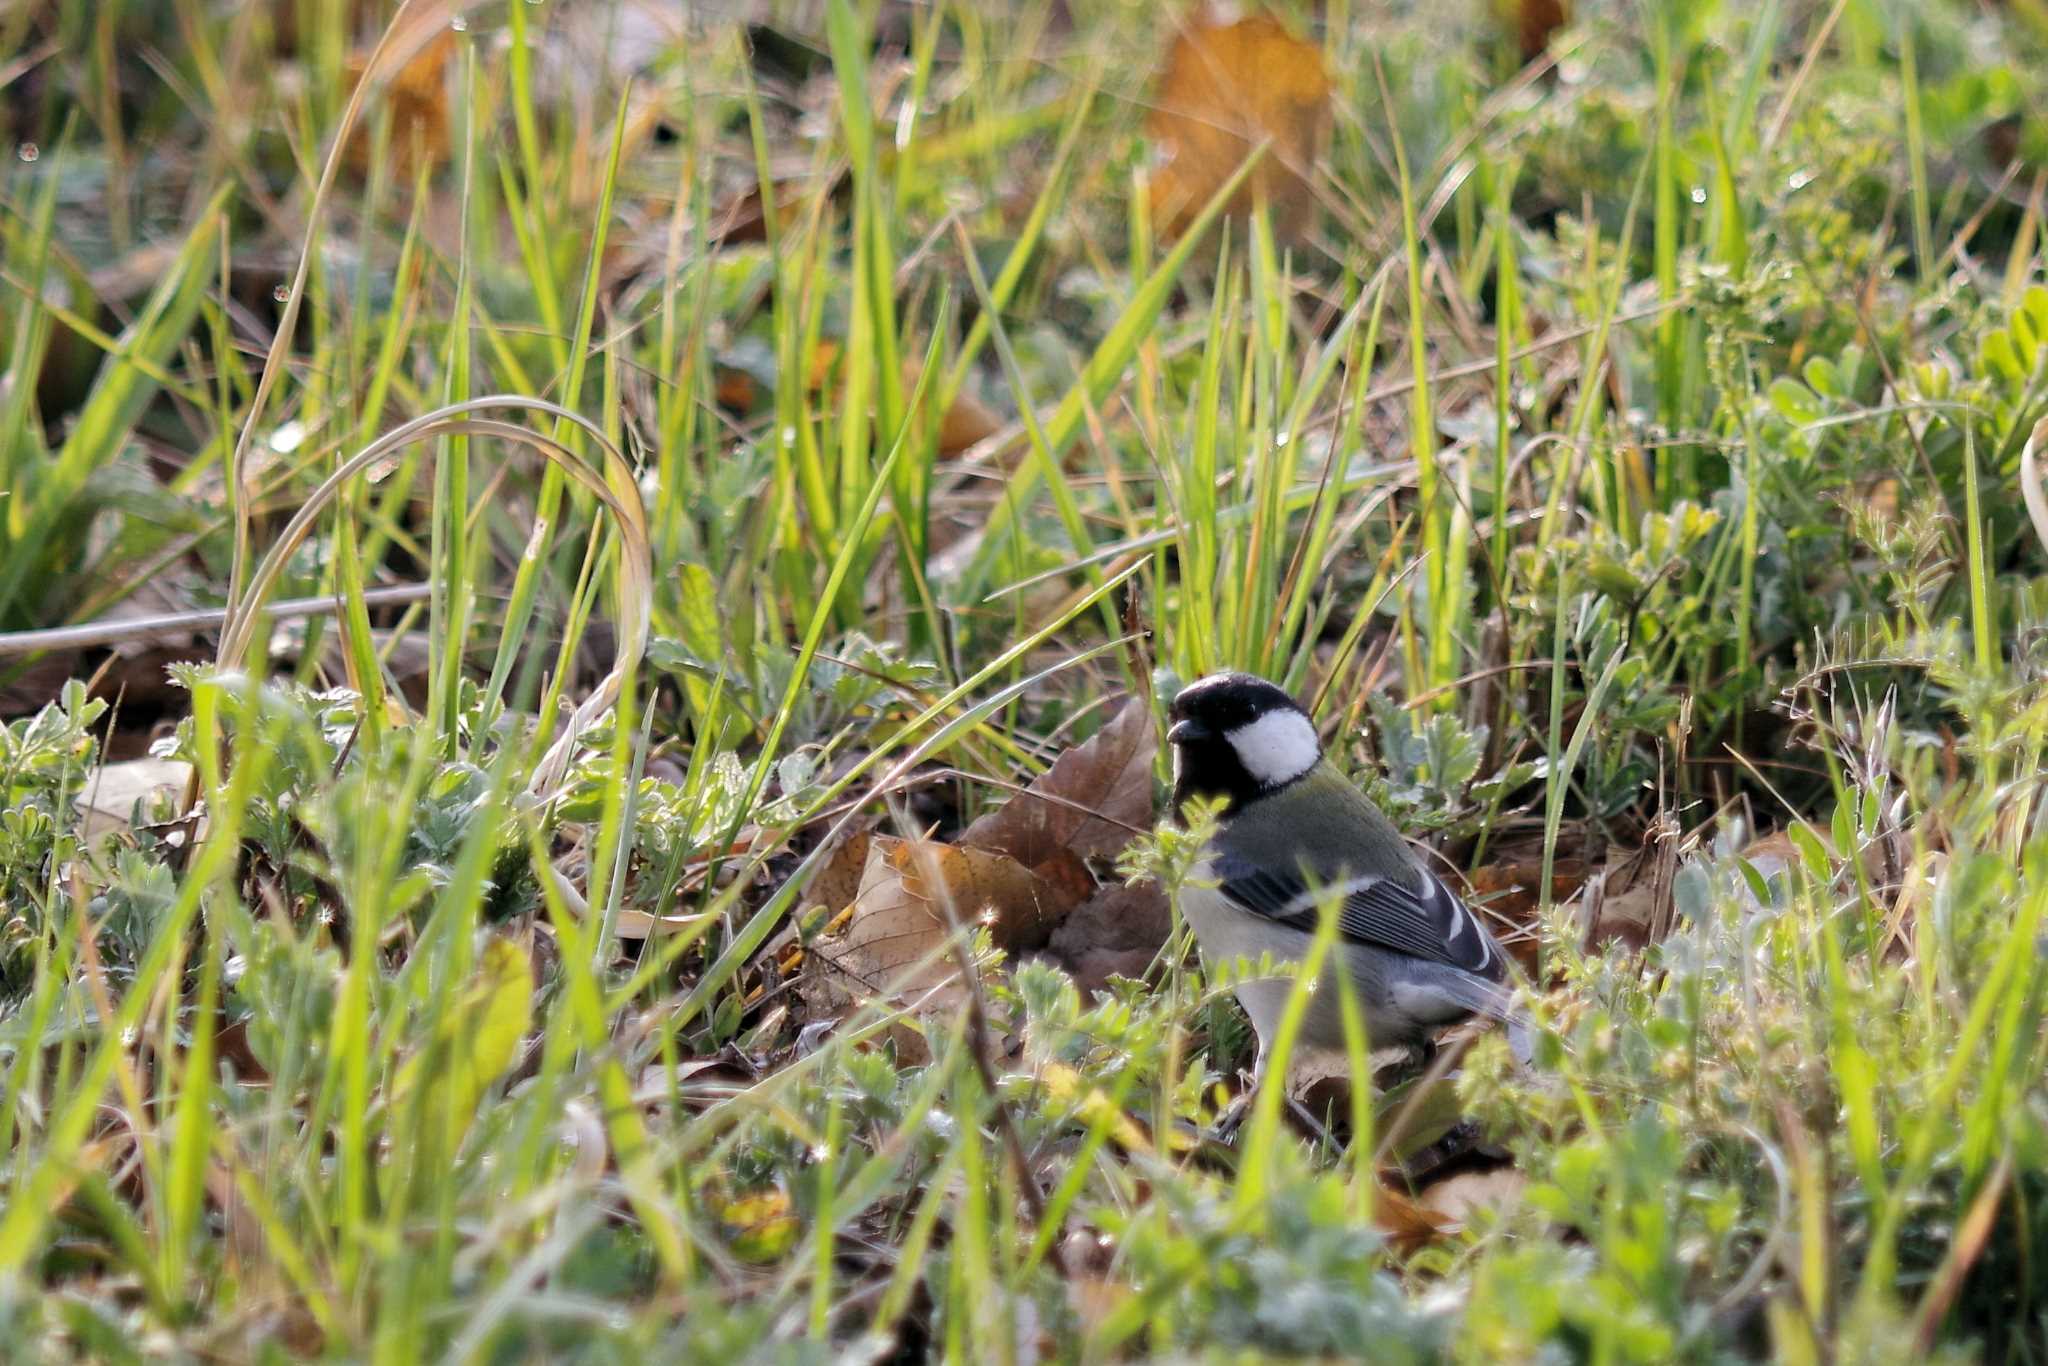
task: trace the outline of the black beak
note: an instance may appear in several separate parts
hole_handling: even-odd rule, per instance
[[[1213,731],[1199,722],[1191,719],[1183,719],[1172,726],[1166,736],[1170,744],[1177,745],[1196,743],[1213,738]]]

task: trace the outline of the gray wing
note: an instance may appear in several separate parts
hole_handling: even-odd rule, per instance
[[[1507,977],[1504,955],[1473,911],[1429,870],[1414,865],[1418,885],[1410,887],[1388,878],[1343,876],[1314,889],[1304,877],[1260,866],[1224,851],[1210,868],[1223,894],[1233,903],[1254,914],[1312,934],[1318,929],[1321,903],[1338,897],[1338,933],[1345,939],[1445,964],[1499,983]]]

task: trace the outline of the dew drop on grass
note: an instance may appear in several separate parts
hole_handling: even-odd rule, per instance
[[[457,32],[468,32],[468,22],[466,16],[458,13],[451,18],[451,28]]]
[[[284,303],[289,301],[291,294],[290,287],[285,284],[279,284],[272,290],[272,298],[279,303]]]
[[[1795,191],[1802,189],[1813,181],[1816,177],[1815,173],[1809,170],[1801,170],[1789,175],[1787,183],[1789,189]]]
[[[781,431],[781,441],[785,448],[795,447],[797,434],[795,426],[785,426]]]
[[[31,141],[25,141],[19,145],[18,152],[19,159],[25,163],[34,163],[39,159],[40,151],[39,145]]]
[[[1689,197],[1694,204],[1704,204],[1707,200],[1707,192],[1704,186],[1695,186],[1691,188]]]

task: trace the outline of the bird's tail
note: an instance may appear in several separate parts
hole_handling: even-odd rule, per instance
[[[1466,989],[1461,993],[1467,1010],[1490,1018],[1503,1026],[1511,1052],[1519,1065],[1528,1066],[1533,1062],[1535,1038],[1534,1026],[1526,1011],[1515,1005],[1513,984],[1490,981],[1467,975],[1461,984]]]

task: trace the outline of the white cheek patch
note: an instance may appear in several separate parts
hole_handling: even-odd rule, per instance
[[[1294,780],[1312,769],[1321,755],[1314,728],[1305,716],[1293,710],[1279,709],[1267,713],[1255,721],[1229,732],[1227,737],[1245,771],[1263,786],[1277,786]]]

